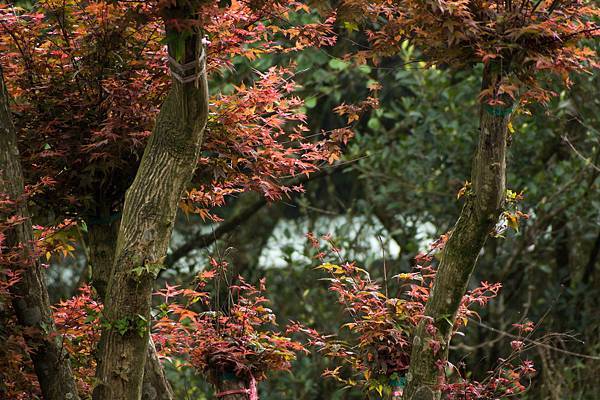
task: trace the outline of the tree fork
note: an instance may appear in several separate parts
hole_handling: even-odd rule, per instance
[[[30,354],[44,399],[49,400],[79,400],[68,357],[60,342],[60,336],[51,337],[55,332],[45,278],[44,270],[35,256],[33,245],[34,236],[28,208],[22,198],[24,191],[24,179],[20,163],[16,134],[9,108],[9,98],[0,66],[0,191],[16,202],[15,215],[24,218],[23,222],[13,229],[9,230],[6,243],[8,248],[15,248],[21,245],[25,261],[29,260],[31,264],[24,267],[21,272],[20,281],[11,288],[12,302],[19,324],[24,327],[36,328],[39,332],[33,335],[24,335],[30,350]]]
[[[142,393],[142,381],[148,346],[151,297],[154,280],[164,261],[169,243],[180,198],[196,167],[208,114],[208,93],[204,52],[199,31],[192,35],[181,35],[167,23],[167,37],[179,37],[184,43],[169,42],[169,54],[183,64],[199,61],[192,81],[178,79],[174,76],[171,89],[162,106],[133,183],[126,193],[123,214],[118,236],[113,272],[108,284],[104,316],[106,322],[99,345],[99,362],[96,373],[98,382],[93,392],[93,400],[140,400]],[[194,19],[198,2],[190,1],[183,5],[163,9],[164,21]],[[117,325],[127,327],[126,331],[113,329]],[[184,54],[177,54],[175,50],[184,48]]]
[[[501,109],[482,103],[480,110],[479,142],[474,156],[471,173],[472,191],[466,195],[466,202],[445,246],[431,293],[425,308],[425,317],[418,326],[413,341],[410,367],[407,376],[407,387],[403,398],[410,400],[435,400],[441,397],[440,385],[444,378],[444,367],[448,357],[449,345],[454,324],[461,300],[465,293],[479,254],[496,223],[501,212],[505,196],[506,155],[508,128],[513,103],[510,99],[502,97],[504,104]],[[496,89],[506,72],[501,70],[499,64],[488,64],[483,70],[482,89]],[[441,344],[441,348],[436,354],[430,344],[433,339]],[[428,333],[427,328],[429,324],[433,324],[435,334]]]

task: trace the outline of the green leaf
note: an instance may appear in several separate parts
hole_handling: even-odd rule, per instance
[[[347,69],[349,65],[348,63],[342,60],[337,58],[334,58],[329,61],[329,67],[333,69],[341,71]]]
[[[370,66],[365,64],[358,66],[358,70],[362,73],[366,74],[370,74],[372,70]]]
[[[371,129],[375,131],[377,131],[381,128],[381,124],[379,119],[375,118],[370,118],[367,123],[367,126]]]
[[[344,24],[344,28],[349,32],[347,33],[351,33],[354,31],[358,31],[358,25],[354,22],[345,21]]]
[[[315,97],[310,97],[305,100],[304,104],[307,108],[311,109],[315,107],[317,103],[317,98]]]

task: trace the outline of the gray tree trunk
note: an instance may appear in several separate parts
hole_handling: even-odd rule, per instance
[[[479,142],[474,157],[471,174],[472,192],[466,196],[466,202],[444,249],[431,294],[426,306],[425,313],[426,318],[419,324],[413,342],[410,367],[407,376],[407,387],[403,398],[410,400],[427,400],[438,399],[442,396],[438,386],[443,380],[444,370],[437,367],[447,362],[449,345],[453,327],[461,300],[465,293],[479,254],[496,223],[501,212],[505,195],[506,147],[511,104],[508,99],[503,99],[508,105],[502,107],[508,112],[499,112],[482,105],[480,112]],[[497,86],[501,75],[494,67],[486,66],[481,87],[485,89]],[[438,340],[442,347],[436,354],[430,346],[431,340]],[[438,332],[432,336],[425,330],[430,320]]]
[[[61,344],[60,337],[50,337],[55,331],[45,279],[44,270],[34,255],[33,241],[34,237],[28,208],[22,197],[24,190],[24,179],[20,163],[16,134],[9,108],[9,98],[0,68],[0,192],[17,202],[15,215],[26,219],[14,229],[9,230],[6,244],[8,248],[21,248],[24,260],[29,260],[30,264],[22,269],[19,283],[11,288],[12,302],[19,324],[25,328],[37,328],[38,334],[24,335],[28,345],[32,350],[30,354],[43,396],[47,400],[74,400],[79,398],[67,355]],[[6,214],[1,218],[8,218]]]
[[[204,60],[196,71],[199,75],[195,81],[186,83],[173,79],[172,87],[162,106],[153,132],[147,145],[134,181],[126,193],[122,220],[119,231],[113,273],[109,280],[104,314],[105,322],[99,346],[99,360],[96,375],[98,381],[93,393],[94,400],[140,400],[142,393],[142,377],[148,349],[151,296],[155,278],[163,264],[170,239],[179,202],[184,189],[189,182],[196,166],[208,113],[208,94],[206,73]],[[182,65],[198,59],[202,50],[200,33],[186,37],[168,29],[168,34],[181,37],[184,42],[184,54],[181,60]],[[190,1],[188,6],[169,9],[165,12],[165,20],[194,18],[196,2]],[[175,57],[175,44],[171,41],[169,48],[171,56]]]

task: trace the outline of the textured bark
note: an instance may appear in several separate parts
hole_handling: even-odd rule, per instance
[[[152,287],[156,276],[163,264],[170,239],[179,202],[184,189],[189,182],[196,166],[208,113],[208,93],[205,71],[195,82],[181,83],[174,78],[171,89],[162,106],[153,132],[147,145],[134,181],[126,193],[122,220],[119,231],[113,272],[108,284],[104,315],[107,325],[103,330],[99,346],[99,362],[96,373],[98,382],[93,393],[93,399],[128,400],[141,399],[143,371],[146,360],[149,337],[149,325]],[[185,54],[181,63],[188,63],[197,59],[201,50],[200,35],[196,34],[185,39]],[[194,18],[194,2],[189,2],[189,9],[168,9],[165,20]],[[129,326],[125,332],[115,329],[116,324]]]
[[[16,214],[26,220],[8,232],[6,244],[8,248],[21,248],[25,259],[29,259],[31,263],[22,270],[20,282],[11,288],[12,302],[19,324],[26,328],[36,328],[39,333],[25,336],[28,345],[32,350],[30,354],[43,396],[48,400],[74,400],[79,399],[66,351],[62,348],[59,336],[51,338],[50,334],[55,333],[43,268],[34,255],[32,226],[26,203],[21,200],[24,190],[24,180],[20,163],[15,129],[10,114],[8,96],[0,68],[0,192],[17,202]],[[6,214],[1,218],[8,218]]]
[[[106,290],[113,265],[120,219],[113,222],[105,224],[88,224],[88,241],[90,261],[92,268],[92,283],[103,302],[105,301]],[[142,389],[142,400],[173,400],[173,395],[172,388],[166,378],[161,364],[156,353],[155,346],[150,338],[148,346],[146,363],[144,369]]]
[[[111,274],[112,276],[112,271],[119,227],[119,220],[114,222],[105,224],[94,224],[88,223],[88,236],[89,262],[91,266],[91,282],[102,301],[105,301],[106,291]]]
[[[471,174],[472,192],[468,196],[459,218],[444,249],[431,294],[426,306],[424,320],[419,324],[413,342],[410,367],[407,376],[408,385],[403,398],[411,400],[439,399],[441,395],[439,385],[443,380],[443,371],[437,366],[447,360],[450,339],[454,322],[461,300],[465,293],[479,254],[498,219],[505,196],[505,179],[506,163],[505,158],[507,143],[508,126],[510,115],[499,115],[482,105],[480,112],[479,142],[474,157]],[[490,67],[485,67],[482,85],[484,89],[496,86],[500,75]],[[430,345],[431,340],[438,340],[443,347],[435,354]],[[433,323],[437,331],[433,336],[426,331],[427,323]]]
[[[150,339],[147,349],[147,354],[143,377],[142,390],[142,400],[172,400],[174,397],[171,386],[166,377],[158,356],[152,339]]]

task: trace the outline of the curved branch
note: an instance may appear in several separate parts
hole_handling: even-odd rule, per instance
[[[208,233],[197,232],[185,243],[174,250],[171,254],[167,256],[165,263],[165,267],[171,267],[178,261],[189,254],[193,250],[206,248],[237,228],[263,208],[268,202],[263,196],[247,206],[232,217],[221,224],[212,232]],[[303,175],[291,180],[286,183],[286,186],[293,186],[303,184],[343,171],[351,165],[350,163],[340,163],[330,168],[324,169],[309,175]]]

